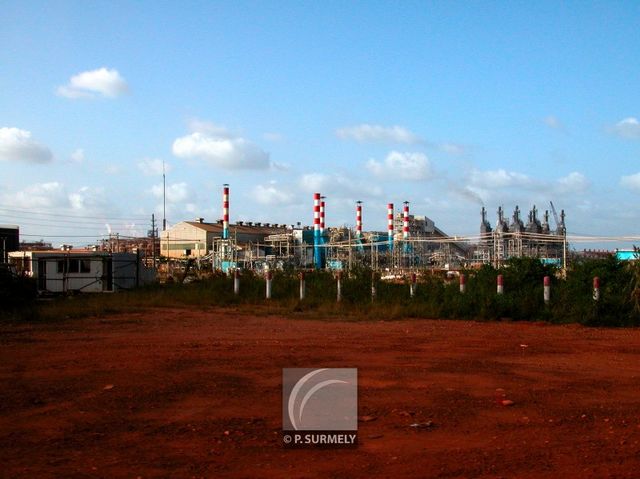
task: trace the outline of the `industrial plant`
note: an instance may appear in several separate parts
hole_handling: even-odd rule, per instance
[[[550,203],[555,225],[550,225],[550,211],[545,211],[541,220],[536,205],[529,211],[527,224],[522,221],[520,208],[516,206],[510,221],[506,220],[503,208],[499,206],[495,228],[489,222],[486,209],[482,207],[479,234],[465,237],[450,236],[437,227],[433,219],[423,215],[410,214],[410,202],[404,200],[401,212],[396,210],[392,202],[386,206],[387,231],[367,231],[364,226],[364,203],[358,200],[354,206],[355,228],[341,227],[328,227],[325,223],[327,203],[321,193],[313,194],[313,226],[242,222],[230,223],[230,186],[224,184],[222,198],[223,218],[213,223],[205,222],[203,218],[178,223],[160,234],[160,251],[163,257],[178,260],[195,260],[199,266],[210,265],[215,270],[228,271],[238,268],[258,271],[283,268],[345,270],[357,267],[366,267],[379,271],[400,275],[421,269],[453,270],[477,267],[483,264],[498,266],[511,257],[536,257],[545,262],[565,266],[567,247],[564,209],[559,215]]]
[[[447,272],[479,268],[483,265],[499,267],[512,258],[530,257],[566,270],[569,257],[605,257],[613,253],[621,260],[637,259],[633,251],[569,251],[565,210],[557,211],[552,201],[542,212],[533,204],[525,220],[522,210],[517,204],[509,217],[502,206],[498,207],[493,225],[485,207],[481,207],[478,233],[467,236],[452,236],[440,229],[431,217],[410,212],[410,201],[403,201],[398,209],[394,203],[368,210],[362,200],[354,203],[354,227],[326,225],[325,219],[329,204],[320,192],[314,193],[309,204],[310,225],[240,221],[230,222],[230,187],[225,183],[222,188],[222,218],[207,223],[203,217],[178,222],[167,228],[165,218],[159,235],[152,214],[152,228],[146,237],[130,237],[112,234],[85,248],[74,248],[68,244],[53,249],[50,242],[19,242],[19,226],[3,224],[0,228],[0,244],[3,263],[18,274],[37,279],[39,291],[45,293],[77,291],[110,291],[133,287],[153,281],[185,281],[194,270],[199,277],[215,271],[229,273],[240,270],[249,270],[260,274],[275,270],[322,270],[347,272],[364,268],[379,272],[383,278],[398,278],[429,270]],[[366,228],[367,218],[386,219],[386,231],[378,231]],[[572,236],[572,242],[585,238]]]

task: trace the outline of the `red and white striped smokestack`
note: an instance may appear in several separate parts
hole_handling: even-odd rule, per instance
[[[404,204],[403,217],[403,240],[407,240],[409,236],[409,202],[405,200]]]
[[[324,235],[325,225],[325,200],[324,202],[325,197],[321,195],[320,210],[320,233]]]
[[[314,193],[313,197],[314,201],[313,211],[314,213],[314,235],[318,234],[320,230],[320,197],[321,197],[320,193]]]
[[[388,206],[388,216],[387,214],[388,222],[388,235],[389,241],[393,241],[394,231],[393,219],[394,211],[394,207],[393,203],[389,203]]]
[[[223,188],[223,232],[222,236],[224,240],[229,238],[229,185],[224,183]]]
[[[362,236],[362,203],[361,201],[357,201],[356,206],[356,234],[357,238]]]

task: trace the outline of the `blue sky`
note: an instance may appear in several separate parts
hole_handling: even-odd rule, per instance
[[[151,212],[162,217],[160,164],[167,167],[167,218],[170,224],[200,216],[212,221],[221,217],[221,184],[231,183],[231,219],[312,224],[312,193],[317,190],[327,196],[327,225],[355,224],[354,201],[364,200],[364,228],[385,230],[386,204],[411,201],[411,213],[428,215],[447,233],[462,235],[478,233],[480,206],[486,204],[493,225],[497,207],[503,204],[509,216],[517,203],[525,214],[534,203],[544,211],[550,202],[566,210],[569,233],[613,236],[638,235],[640,183],[640,59],[640,2],[20,2],[4,1],[0,21],[0,223],[19,223],[23,234],[82,244],[108,232],[147,233]]]

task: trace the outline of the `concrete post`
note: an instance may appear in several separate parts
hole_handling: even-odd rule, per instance
[[[342,272],[338,271],[336,275],[337,287],[337,302],[341,302],[342,300],[342,284],[341,286]]]
[[[305,277],[305,273],[300,271],[299,276],[299,296],[301,301],[305,299],[306,290]]]
[[[502,276],[501,274],[497,276],[497,294],[501,295],[502,294],[504,293],[504,287],[503,274]]]
[[[600,278],[596,276],[596,277],[593,278],[593,300],[597,302],[598,301],[600,300]]]
[[[414,273],[411,274],[410,292],[410,296],[412,299],[415,295],[417,287],[417,275]]]
[[[240,289],[240,273],[238,269],[234,269],[234,278],[233,287],[234,293],[235,295],[239,295]]]
[[[551,281],[549,276],[545,276],[543,280],[543,290],[544,288],[543,296],[545,304],[547,304],[550,302],[551,288]]]
[[[267,270],[266,275],[266,290],[265,295],[266,293],[266,299],[271,299],[272,293],[272,272]]]

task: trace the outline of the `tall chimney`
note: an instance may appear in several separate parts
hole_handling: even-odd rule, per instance
[[[393,245],[394,227],[393,223],[394,219],[393,217],[394,213],[394,207],[393,203],[389,203],[388,206],[387,218],[388,220],[388,236],[389,246],[391,249]]]
[[[356,204],[356,235],[359,239],[362,235],[362,201],[357,201]]]
[[[313,211],[314,213],[314,259],[315,267],[319,269],[322,267],[322,263],[320,255],[320,201],[321,193],[314,193],[313,197],[314,201]]]
[[[405,200],[404,204],[403,215],[403,239],[406,240],[409,238],[409,202]]]
[[[222,239],[229,239],[229,185],[224,183],[223,188],[223,226]]]
[[[325,197],[321,195],[320,210],[320,235],[324,235],[325,225],[325,200],[324,202]]]

